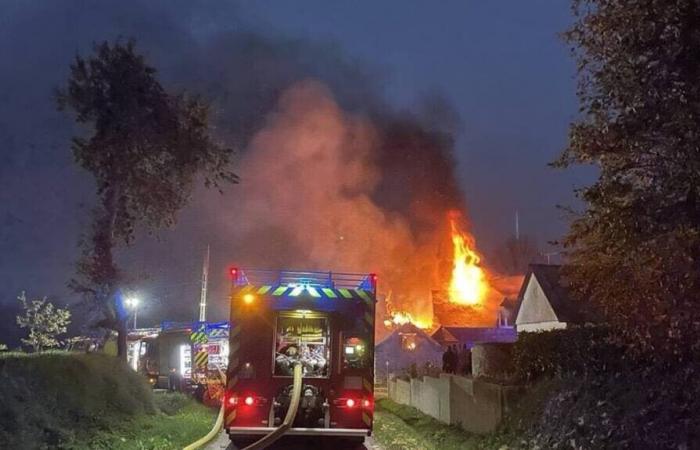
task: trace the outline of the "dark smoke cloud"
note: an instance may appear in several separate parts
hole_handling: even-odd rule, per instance
[[[382,98],[382,75],[348,57],[332,44],[320,44],[257,32],[228,2],[158,1],[104,2],[17,0],[4,3],[0,29],[0,52],[6,64],[0,75],[0,291],[2,303],[13,302],[19,289],[27,289],[31,295],[53,295],[67,302],[73,297],[64,287],[72,273],[78,235],[88,226],[88,210],[94,199],[92,179],[72,164],[68,137],[77,131],[69,118],[55,111],[51,96],[52,89],[66,81],[69,64],[76,53],[87,54],[93,42],[133,37],[168,87],[195,91],[212,102],[217,136],[240,150],[239,172],[245,183],[229,188],[224,196],[198,189],[175,230],[162,231],[157,239],[143,235],[134,248],[121,252],[125,268],[135,274],[148,273],[151,278],[139,284],[147,305],[141,314],[145,323],[168,319],[192,319],[198,298],[201,258],[207,243],[212,247],[211,301],[213,318],[225,318],[227,285],[224,274],[227,266],[234,261],[265,266],[312,265],[325,269],[348,268],[373,271],[372,258],[379,260],[393,247],[381,247],[382,236],[404,244],[393,250],[412,259],[435,252],[435,232],[444,222],[444,211],[464,206],[452,169],[452,136],[459,122],[452,109],[440,96],[427,97],[416,113],[394,111]],[[247,180],[256,180],[266,168],[254,152],[283,151],[260,144],[261,134],[278,120],[285,101],[309,79],[327,111],[335,111],[338,123],[362,135],[363,145],[345,143],[338,148],[351,153],[336,162],[348,172],[353,162],[359,165],[355,177],[341,187],[340,195],[363,200],[366,214],[374,214],[371,237],[380,241],[366,257],[344,261],[341,252],[335,258],[325,255],[327,242],[318,238],[315,254],[313,236],[301,234],[281,221],[265,221],[246,207],[275,208],[281,205],[251,205],[245,198]],[[428,259],[424,268],[417,264],[387,267],[391,279],[414,280],[416,287],[427,290],[423,275],[430,271]],[[294,200],[297,212],[320,205],[308,197],[316,192],[313,185]],[[270,191],[295,189],[281,173],[274,183],[267,180]],[[304,149],[305,141],[285,149],[285,156]],[[361,228],[354,227],[356,238],[363,237]]]

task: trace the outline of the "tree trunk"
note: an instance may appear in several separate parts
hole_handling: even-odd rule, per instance
[[[117,357],[122,360],[126,362],[127,360],[127,336],[128,332],[127,329],[126,320],[119,320],[117,327]]]
[[[116,293],[118,289],[119,281],[118,271],[113,258],[113,249],[115,245],[115,227],[117,212],[117,205],[119,192],[119,188],[112,188],[107,191],[103,200],[103,205],[105,210],[105,214],[100,222],[97,233],[101,233],[99,246],[101,247],[101,262],[105,277],[105,284],[109,286],[110,298],[117,302]],[[122,318],[118,316],[122,305],[114,305],[114,309],[117,335],[117,358],[127,361],[127,317]]]

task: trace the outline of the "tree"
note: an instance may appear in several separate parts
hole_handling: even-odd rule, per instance
[[[40,300],[27,301],[25,293],[23,291],[18,298],[24,310],[24,315],[16,317],[17,323],[20,327],[29,329],[29,334],[27,339],[22,339],[23,343],[32,347],[34,351],[39,352],[45,349],[57,347],[60,343],[57,339],[58,335],[65,333],[70,322],[71,315],[69,310],[55,307],[46,297]]]
[[[688,359],[697,354],[700,343],[700,165],[700,10],[695,0],[574,0],[576,22],[565,35],[578,62],[581,118],[570,127],[568,146],[556,165],[563,167],[578,163],[595,164],[600,173],[594,184],[577,192],[587,208],[576,217],[564,242],[572,264],[568,274],[578,293],[596,303],[632,350],[669,357],[669,361]]]
[[[67,86],[56,93],[59,110],[72,110],[78,123],[88,126],[88,136],[75,136],[71,142],[75,162],[94,175],[97,186],[98,207],[94,208],[91,233],[82,241],[83,253],[77,265],[77,275],[69,285],[98,307],[103,316],[98,325],[118,331],[118,355],[126,357],[126,315],[118,291],[125,278],[115,262],[113,252],[118,245],[128,246],[132,243],[136,227],[142,226],[149,231],[174,224],[177,212],[186,204],[196,180],[201,177],[207,187],[214,186],[221,190],[222,183],[238,181],[228,166],[233,150],[218,145],[210,136],[208,122],[209,108],[201,99],[183,94],[169,95],[156,78],[156,71],[137,53],[133,42],[110,44],[106,42],[95,46],[94,55],[87,59],[77,56],[73,64]]]

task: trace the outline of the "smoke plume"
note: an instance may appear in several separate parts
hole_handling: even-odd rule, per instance
[[[0,48],[13,68],[0,73],[0,141],[3,147],[0,169],[0,250],[11,257],[0,261],[3,302],[12,302],[17,292],[42,281],[38,295],[56,295],[72,300],[64,285],[73,273],[78,237],[86,227],[95,192],[90,178],[73,164],[69,147],[71,134],[78,132],[68,117],[54,111],[51,89],[64,83],[75,52],[88,55],[93,42],[132,37],[169,90],[188,89],[211,101],[216,134],[224,143],[241,150],[237,170],[243,182],[227,189],[224,195],[198,191],[173,231],[161,232],[158,241],[142,234],[134,247],[123,252],[120,263],[128,273],[147,273],[152,277],[138,286],[145,299],[139,325],[154,324],[162,320],[191,320],[199,298],[202,254],[209,243],[212,250],[210,319],[227,319],[228,284],[224,269],[231,263],[261,267],[379,272],[382,294],[390,294],[393,306],[430,317],[430,290],[442,286],[440,263],[448,258],[446,212],[465,208],[454,174],[453,134],[460,119],[440,96],[427,97],[416,112],[398,111],[386,102],[381,91],[382,75],[348,57],[335,46],[282,37],[248,27],[232,4],[185,1],[140,1],[97,4],[64,0],[53,2],[8,2],[5,27],[0,30]]]
[[[448,137],[424,128],[415,119],[372,116],[347,112],[340,107],[327,87],[320,82],[307,80],[293,85],[282,94],[276,108],[268,117],[263,128],[252,139],[240,163],[241,185],[235,189],[229,215],[221,232],[241,242],[236,255],[238,262],[255,267],[293,267],[306,269],[379,272],[382,295],[390,294],[395,307],[429,319],[431,315],[430,291],[435,285],[440,240],[444,238],[446,211],[462,206],[454,178]]]

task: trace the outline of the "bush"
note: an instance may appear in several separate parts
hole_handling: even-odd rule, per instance
[[[191,398],[184,394],[176,392],[175,393],[161,394],[155,395],[155,402],[158,410],[167,415],[171,416],[177,414],[191,402]]]
[[[517,409],[528,408],[533,404],[538,406],[526,414],[527,418],[518,432],[521,443],[515,448],[644,448],[700,448],[700,416],[696,413],[700,408],[700,369],[695,361],[688,360],[683,364],[671,364],[672,360],[661,355],[642,355],[629,351],[620,342],[613,329],[600,327],[581,327],[537,333],[521,333],[514,348],[514,364],[517,375],[521,381],[536,381],[518,402]]]
[[[75,438],[79,433],[102,428],[108,428],[113,422],[144,413],[156,413],[156,409],[151,388],[142,376],[134,372],[118,359],[101,354],[74,354],[61,352],[31,354],[11,353],[0,355],[0,448],[29,448],[56,447]]]
[[[567,374],[584,376],[619,370],[624,362],[629,365],[632,361],[626,361],[624,348],[612,341],[609,328],[603,326],[585,326],[543,332],[529,333],[525,332],[520,333],[513,349],[513,363],[516,379],[523,381],[531,381],[543,376],[562,376]]]

